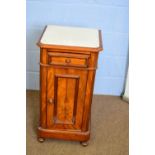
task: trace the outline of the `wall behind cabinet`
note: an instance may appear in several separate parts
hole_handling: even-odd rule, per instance
[[[103,39],[104,53],[100,53],[99,62],[94,89],[94,93],[98,94],[121,95],[122,91],[123,91],[128,57],[128,0],[66,0],[27,0],[27,44],[26,60],[27,62],[26,74],[27,78],[26,85],[27,89],[39,90],[39,49],[36,45],[37,40],[38,40],[45,25],[50,24],[72,26],[79,26],[97,28],[102,30],[103,35]]]

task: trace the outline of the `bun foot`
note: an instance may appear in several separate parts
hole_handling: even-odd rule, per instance
[[[41,144],[42,143],[46,140],[43,138],[38,138],[38,140]]]
[[[80,144],[84,147],[86,147],[88,145],[88,141],[83,141],[85,142],[80,142]]]

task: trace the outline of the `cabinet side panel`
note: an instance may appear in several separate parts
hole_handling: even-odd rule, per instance
[[[89,123],[91,118],[90,119],[91,111],[91,107],[92,99],[93,95],[94,83],[95,78],[96,70],[90,70],[88,74],[87,83],[86,89],[85,102],[84,107],[83,118],[82,127],[82,131],[88,131],[89,127]],[[91,59],[89,61],[89,66],[95,68],[97,68],[97,65],[98,53],[91,53]]]
[[[46,67],[40,66],[40,126],[44,128],[46,128],[46,79],[47,81],[46,76]],[[45,55],[47,55],[46,51],[47,53],[46,49],[40,49],[40,62],[44,64],[46,64],[47,60],[47,56]]]

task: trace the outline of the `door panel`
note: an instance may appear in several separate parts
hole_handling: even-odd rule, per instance
[[[83,110],[85,93],[87,76],[87,71],[81,70],[83,71],[72,69],[64,69],[48,68],[47,85],[47,101],[49,101],[47,104],[47,126],[48,128],[59,129],[66,129],[64,128],[71,129],[81,129],[82,119]]]
[[[55,123],[58,124],[74,124],[76,108],[77,103],[78,87],[79,76],[66,76],[58,74],[56,74],[55,77],[55,102],[54,113]]]

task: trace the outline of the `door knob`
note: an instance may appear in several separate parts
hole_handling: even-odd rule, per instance
[[[70,59],[66,59],[65,61],[66,63],[70,63],[72,61]]]
[[[53,104],[54,103],[54,99],[50,98],[52,99],[48,99],[48,103]]]

